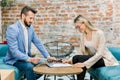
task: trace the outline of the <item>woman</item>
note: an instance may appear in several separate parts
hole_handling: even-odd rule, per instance
[[[68,62],[66,63],[72,62],[74,64],[73,67],[81,67],[83,68],[83,72],[77,75],[77,80],[84,80],[85,74],[87,69],[93,68],[97,68],[105,66],[112,66],[119,65],[119,64],[112,54],[110,52],[105,46],[105,37],[103,31],[101,31],[101,30],[94,27],[93,26],[89,20],[83,16],[81,15],[77,16],[74,20],[75,26],[77,27],[74,27],[82,33],[82,35],[80,37],[80,47],[78,53],[73,56],[72,59],[66,60],[62,60],[64,64],[65,63]]]

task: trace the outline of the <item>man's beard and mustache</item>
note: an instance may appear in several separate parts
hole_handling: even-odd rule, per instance
[[[27,23],[26,18],[24,21],[25,26],[30,27],[32,23],[30,24]]]

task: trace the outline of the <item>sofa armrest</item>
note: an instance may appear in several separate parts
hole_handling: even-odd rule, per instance
[[[119,61],[120,61],[120,47],[108,47],[108,48],[116,59]]]
[[[0,57],[4,57],[6,54],[8,50],[8,45],[6,44],[0,44]]]

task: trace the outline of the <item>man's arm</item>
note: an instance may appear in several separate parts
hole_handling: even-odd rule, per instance
[[[32,37],[32,41],[34,44],[42,54],[43,56],[49,60],[56,61],[56,58],[55,57],[51,57],[46,49],[43,44],[38,38],[35,32],[34,33],[34,29],[32,27],[33,32]]]
[[[6,35],[7,42],[9,47],[10,53],[15,59],[16,57],[16,60],[22,60],[27,61],[27,60],[29,57],[25,55],[25,54],[20,51],[19,52],[18,45],[19,45],[17,40],[18,34],[18,30],[17,29],[19,28],[12,26],[14,25],[10,26],[7,30]]]
[[[33,29],[33,35],[32,33],[33,38],[32,36],[32,41],[37,48],[42,54],[46,59],[48,56],[50,56],[48,52],[45,48],[42,42],[42,40],[41,42],[34,31]]]

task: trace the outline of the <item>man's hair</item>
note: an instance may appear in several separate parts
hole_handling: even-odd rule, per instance
[[[30,11],[34,13],[35,14],[38,12],[34,9],[28,6],[26,6],[22,8],[21,12],[20,16],[21,15],[22,18],[22,14],[28,15],[27,14],[27,12]]]

